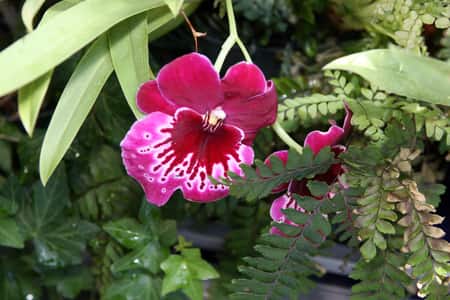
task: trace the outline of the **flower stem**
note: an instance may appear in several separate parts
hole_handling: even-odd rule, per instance
[[[295,150],[300,154],[302,154],[303,150],[303,147],[299,145],[296,141],[292,139],[282,127],[277,120],[272,126],[273,129],[281,140],[287,145],[291,148]]]
[[[228,54],[234,45],[234,43],[238,45],[246,61],[250,63],[252,62],[251,58],[244,44],[238,35],[236,23],[232,4],[232,0],[226,0],[226,7],[227,15],[229,26],[229,35],[223,44],[214,66],[219,73]]]

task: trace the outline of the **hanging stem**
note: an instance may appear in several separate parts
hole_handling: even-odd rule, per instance
[[[190,29],[194,39],[195,47],[195,52],[198,52],[198,38],[206,36],[206,33],[196,31],[183,9],[180,12],[184,18],[187,24]]]
[[[244,44],[238,35],[236,23],[232,4],[232,0],[226,0],[226,7],[227,15],[229,26],[229,35],[223,44],[214,66],[219,73],[229,52],[236,43],[238,45],[246,61],[250,63],[252,62],[251,58]]]
[[[303,150],[303,147],[299,145],[296,141],[292,139],[282,127],[277,120],[272,126],[273,129],[281,140],[287,145],[291,148],[295,150],[300,154],[302,154]]]

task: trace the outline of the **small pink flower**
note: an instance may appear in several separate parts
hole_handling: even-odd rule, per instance
[[[267,81],[259,68],[254,64],[243,62],[233,65],[221,80],[208,58],[197,53],[191,53],[178,58],[163,67],[155,80],[148,81],[141,86],[137,94],[137,106],[148,115],[134,123],[121,144],[123,161],[129,175],[136,179],[143,187],[148,201],[158,206],[164,205],[176,189],[180,189],[187,200],[199,202],[215,201],[228,195],[228,187],[221,185],[213,185],[208,177],[226,177],[229,170],[242,175],[239,163],[253,164],[254,154],[251,145],[259,129],[273,123],[276,119],[277,101],[276,92],[272,81]]]
[[[304,145],[310,147],[314,154],[318,154],[323,148],[330,146],[335,155],[337,156],[346,150],[345,146],[336,144],[341,140],[350,132],[352,112],[346,107],[346,115],[343,127],[337,126],[334,121],[331,121],[331,126],[327,132],[318,131],[318,130],[310,132],[305,139]],[[271,218],[276,222],[299,226],[302,224],[296,224],[289,220],[284,214],[282,210],[289,208],[295,209],[299,211],[304,211],[297,203],[292,194],[296,194],[302,196],[308,196],[313,197],[307,185],[308,181],[307,178],[299,181],[294,180],[289,183],[278,186],[271,192],[277,193],[287,189],[287,192],[273,201],[270,211]],[[329,185],[338,182],[338,176],[345,173],[345,168],[339,163],[332,165],[325,173],[316,175],[312,180],[325,182]],[[273,155],[277,156],[285,165],[288,159],[288,150],[283,150],[272,153],[264,162],[270,166],[270,157]],[[272,227],[271,234],[284,235],[278,228]],[[315,197],[317,199],[321,201],[322,197]],[[333,195],[329,195],[330,199]]]

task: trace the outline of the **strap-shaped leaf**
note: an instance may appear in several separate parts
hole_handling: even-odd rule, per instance
[[[17,89],[44,74],[82,48],[101,34],[119,22],[129,17],[159,6],[164,4],[159,0],[111,0],[106,2],[102,0],[86,0],[61,13],[36,30],[30,33],[10,46],[0,53],[0,70],[9,70],[7,75],[0,77],[0,95],[4,95]]]
[[[416,55],[401,49],[376,49],[353,54],[335,60],[325,66],[324,69],[335,69],[353,72],[363,77],[369,81],[374,85],[387,92],[429,102],[435,104],[450,105],[450,64],[432,58]]]
[[[22,7],[21,14],[22,20],[28,32],[31,32],[33,29],[33,20],[35,16],[39,11],[43,4],[44,4],[45,0],[26,0],[23,5]]]
[[[21,121],[25,129],[30,136],[32,136],[39,112],[50,83],[53,73],[53,69],[20,89],[18,95],[18,110]],[[80,3],[82,0],[63,0],[50,7],[45,13],[40,24],[40,26],[52,18],[59,13],[68,9],[76,4]]]
[[[150,73],[148,48],[147,15],[143,13],[132,17],[122,22],[111,29],[108,36],[111,56],[114,68],[123,92],[127,100],[130,107],[137,118],[141,117],[142,113],[138,109],[136,105],[136,92],[139,86],[144,82],[150,79]]]
[[[51,175],[65,154],[85,119],[90,109],[93,105],[102,87],[113,70],[113,66],[110,56],[106,38],[102,38],[95,42],[91,47],[80,62],[68,83],[59,101],[64,100],[64,104],[58,103],[46,134],[40,156],[40,174],[42,182],[45,183]],[[160,15],[156,15],[152,14],[153,9],[148,13],[155,18],[149,24],[149,33],[156,33],[157,38],[159,31],[166,32],[174,28],[174,23],[168,21],[174,18],[169,19],[166,14]],[[186,4],[191,12],[198,6],[198,3]],[[155,38],[150,35],[149,42]],[[171,14],[168,10],[167,14]],[[96,47],[96,51],[92,50]]]
[[[92,45],[80,61],[70,79],[62,95],[54,112],[44,139],[40,156],[40,176],[43,183],[45,184],[63,157],[95,102],[104,84],[112,72],[113,68],[108,49],[107,41],[105,35],[92,44]]]
[[[164,0],[164,1],[168,7],[169,7],[171,11],[174,16],[178,15],[182,7],[184,0]]]

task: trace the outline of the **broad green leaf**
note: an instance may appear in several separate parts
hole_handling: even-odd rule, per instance
[[[416,55],[401,49],[376,49],[353,54],[335,60],[325,66],[324,70],[333,69],[343,70],[356,73],[369,81],[374,85],[387,92],[424,101],[435,104],[440,104],[450,106],[450,64],[432,58]]]
[[[22,20],[28,32],[31,32],[33,29],[33,20],[35,16],[39,11],[43,4],[44,4],[45,0],[26,0],[23,5],[22,7],[21,14]]]
[[[13,218],[0,218],[0,245],[8,247],[19,248],[24,248],[24,238],[20,232],[19,228],[16,222]]]
[[[121,244],[127,248],[132,249],[136,249],[141,247],[147,244],[152,238],[149,232],[145,228],[142,224],[138,223],[135,219],[128,218],[124,218],[116,221],[112,221],[107,223],[103,225],[103,229],[107,232]]]
[[[124,94],[130,107],[137,118],[144,116],[138,109],[136,103],[136,94],[139,86],[146,81],[150,79],[150,74],[148,47],[147,16],[146,12],[132,17],[120,23],[111,29],[108,34],[109,40],[110,51],[113,65]]]
[[[104,84],[112,72],[112,63],[108,51],[106,37],[102,36],[95,42],[92,45],[80,61],[66,86],[55,110],[44,138],[40,156],[40,173],[41,181],[45,184],[63,157],[95,102]]]
[[[0,299],[15,300],[25,300],[27,295],[33,295],[35,299],[41,299],[41,289],[40,285],[36,279],[36,273],[32,271],[30,267],[21,260],[15,258],[14,256],[10,259],[9,255],[4,255],[0,261]]]
[[[94,284],[94,278],[90,269],[86,266],[78,266],[74,267],[66,268],[45,273],[44,279],[45,285],[55,286],[59,294],[66,298],[73,299],[83,290],[89,290],[93,288]]]
[[[164,1],[168,7],[169,7],[171,11],[174,16],[178,15],[183,5],[184,0],[164,0]]]
[[[161,267],[165,273],[162,286],[162,294],[163,296],[169,293],[180,289],[193,300],[202,300],[203,288],[201,280],[211,279],[219,277],[219,275],[214,268],[201,258],[199,249],[184,249],[181,255],[172,255],[163,262],[161,263]]]
[[[106,2],[102,0],[86,0],[59,14],[35,30],[11,45],[0,53],[0,70],[8,70],[7,74],[0,78],[0,96],[7,94],[21,87],[46,73],[116,24],[132,16],[164,4],[161,0],[110,0]]]
[[[0,163],[0,170],[8,174],[12,171],[12,154],[13,156],[12,148],[10,143],[2,140],[0,140],[0,158],[1,156]]]
[[[25,196],[24,192],[18,180],[15,176],[10,176],[3,184],[0,188],[0,216],[10,216],[15,215],[18,209],[20,201],[22,201]]]
[[[35,254],[39,263],[47,267],[56,268],[80,264],[82,263],[87,240],[94,236],[98,229],[95,225],[84,220],[68,219],[61,216],[57,223],[56,222],[40,227],[36,236],[34,237],[33,242],[35,249]]]
[[[20,211],[17,216],[17,220],[22,230],[28,238],[32,239],[37,260],[42,265],[52,268],[78,264],[82,262],[86,241],[88,239],[96,233],[97,229],[95,225],[88,222],[74,218],[67,219],[63,214],[63,210],[69,205],[69,193],[66,176],[62,168],[57,171],[55,175],[45,188],[37,181],[33,186],[32,195],[31,199],[28,198],[23,201]]]
[[[114,281],[108,286],[107,285],[105,293],[102,299],[105,300],[150,300],[161,299],[160,292],[160,281],[145,274],[132,274],[128,276]]]
[[[32,136],[39,112],[50,83],[53,72],[53,70],[49,71],[35,80],[24,86],[19,90],[18,97],[18,110],[21,121],[27,133]],[[81,2],[81,0],[65,0],[57,3],[47,10],[41,20],[40,25],[44,24],[53,17],[59,13]],[[46,0],[37,0],[33,3],[42,2]],[[32,1],[27,1],[24,6],[24,9],[28,2],[34,2]]]
[[[152,241],[146,245],[141,248],[137,249],[115,261],[111,267],[111,271],[115,273],[131,270],[142,269],[146,270],[156,275],[160,270],[160,265],[162,261],[166,259],[169,254],[168,248],[161,248],[158,241]]]

